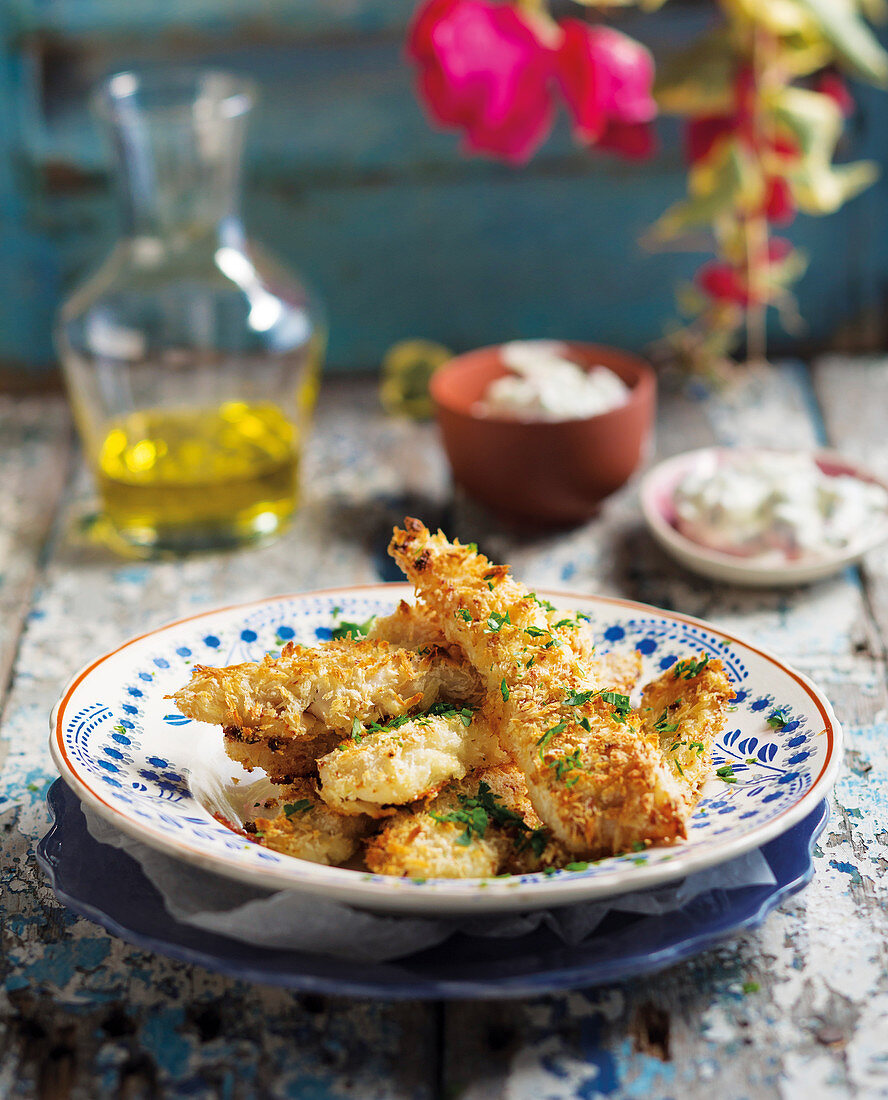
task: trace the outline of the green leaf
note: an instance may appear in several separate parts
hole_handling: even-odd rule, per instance
[[[830,214],[872,184],[879,176],[879,168],[874,162],[864,161],[835,167],[831,162],[844,122],[839,106],[828,96],[799,87],[790,87],[782,90],[773,100],[771,108],[774,121],[790,134],[799,147],[801,157],[786,166],[785,171],[799,209],[808,214]]]
[[[809,214],[830,214],[870,186],[880,177],[880,166],[873,161],[860,161],[852,164],[836,166],[817,164],[802,167],[791,176],[793,193],[800,210]]]
[[[713,163],[699,166],[692,172],[693,196],[673,205],[653,225],[644,238],[648,244],[658,244],[681,236],[690,230],[709,225],[724,213],[732,213],[739,208],[751,208],[761,204],[763,197],[763,183],[758,165],[750,160],[750,155],[735,141],[730,141]]]
[[[888,86],[888,55],[859,14],[857,4],[850,0],[795,0],[798,6],[815,20],[824,36],[832,46],[839,60],[849,67],[861,78],[882,86]]]
[[[666,113],[699,115],[728,113],[732,108],[734,100],[733,86],[737,63],[736,54],[727,32],[721,28],[702,36],[689,46],[670,55],[658,64],[654,87],[654,95],[660,109]]]

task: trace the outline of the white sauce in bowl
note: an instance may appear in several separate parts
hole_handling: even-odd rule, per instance
[[[867,535],[875,524],[884,524],[888,508],[888,492],[880,485],[844,474],[825,475],[810,453],[743,452],[713,456],[683,477],[674,490],[675,527],[686,537],[710,549],[742,556],[778,555],[790,559],[813,559],[844,550]]]
[[[501,358],[510,373],[493,381],[473,410],[479,415],[505,416],[519,420],[554,421],[582,419],[604,413],[625,403],[631,391],[617,375],[604,366],[595,366],[587,371],[569,358],[569,348],[561,342],[539,340],[505,343],[500,350]]]

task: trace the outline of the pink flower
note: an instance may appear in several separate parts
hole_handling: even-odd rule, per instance
[[[468,150],[491,153],[515,164],[527,161],[550,133],[554,109],[550,89],[553,67],[552,53],[538,38],[529,22],[510,4],[473,0],[429,0],[418,12],[408,38],[408,54],[419,64],[419,91],[435,122],[463,131]]]
[[[648,123],[626,123],[612,120],[607,123],[604,131],[596,144],[596,148],[606,151],[616,153],[628,160],[644,160],[656,153],[657,143],[653,126]]]
[[[766,288],[758,294],[754,294],[748,280],[748,273],[745,268],[737,267],[722,261],[709,261],[701,266],[695,276],[695,283],[703,292],[716,301],[733,303],[747,307],[752,303],[766,300],[768,293]],[[767,252],[762,252],[760,259],[768,265],[778,265],[784,262],[794,250],[791,244],[786,238],[774,237],[769,240]]]
[[[558,75],[564,96],[574,120],[574,132],[579,139],[591,143],[598,142],[611,125],[636,125],[648,122],[655,117],[657,109],[651,93],[654,71],[653,58],[645,47],[618,31],[606,26],[591,26],[580,20],[566,19],[560,22],[563,35],[557,58]]]
[[[766,194],[763,207],[763,212],[769,221],[778,225],[788,225],[793,221],[796,213],[796,205],[788,181],[782,176],[772,176],[767,179],[766,186]]]
[[[736,115],[705,115],[690,119],[685,132],[686,157],[691,164],[708,157],[718,143],[724,138],[734,135],[738,129],[739,123]]]
[[[833,99],[839,107],[843,115],[849,117],[854,113],[856,106],[855,101],[845,82],[839,74],[833,70],[825,70],[816,78],[814,86],[816,91]]]

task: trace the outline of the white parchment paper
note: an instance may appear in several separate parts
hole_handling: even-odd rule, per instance
[[[434,919],[379,915],[297,891],[257,889],[181,862],[128,837],[83,806],[90,834],[99,842],[123,850],[139,863],[144,873],[160,893],[168,912],[178,921],[255,946],[303,951],[362,961],[382,962],[400,958],[440,943],[457,932],[486,937],[517,937],[546,925],[567,944],[575,945],[591,934],[609,911],[659,915],[678,910],[703,892],[772,884],[776,881],[766,858],[756,851],[671,884],[606,900],[582,903],[563,908],[504,915]]]

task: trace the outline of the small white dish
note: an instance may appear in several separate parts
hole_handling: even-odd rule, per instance
[[[842,549],[827,549],[820,555],[793,559],[771,551],[767,555],[743,556],[717,551],[694,541],[680,532],[675,525],[674,497],[677,486],[689,474],[727,455],[736,455],[738,450],[750,453],[779,453],[778,449],[709,447],[682,453],[657,464],[641,480],[640,497],[643,516],[654,538],[666,551],[689,570],[712,579],[743,586],[783,587],[810,583],[830,576],[859,560],[862,556],[888,539],[888,514]],[[888,493],[888,485],[872,472],[835,452],[823,449],[812,452],[812,458],[827,476],[845,475],[882,486]]]
[[[224,825],[223,819],[239,824],[255,779],[225,756],[220,728],[187,720],[166,697],[187,681],[194,663],[223,665],[260,658],[292,638],[310,645],[328,636],[338,607],[344,620],[357,621],[388,611],[413,591],[406,585],[378,585],[280,597],[207,613],[164,626],[131,641],[91,663],[71,680],[51,716],[51,751],[62,776],[83,803],[124,832],[183,861],[263,888],[300,890],[370,909],[443,915],[548,907],[613,896],[680,878],[762,846],[812,812],[833,786],[841,758],[841,730],[827,700],[806,678],[766,652],[698,620],[623,600],[550,592],[544,595],[558,606],[587,613],[600,650],[636,648],[642,654],[644,683],[684,656],[704,651],[723,660],[738,697],[714,752],[714,769],[730,763],[735,771],[730,782],[711,775],[691,821],[687,841],[602,860],[580,870],[487,879],[409,880],[310,863],[264,848]],[[777,712],[786,720],[775,728],[767,720]]]

